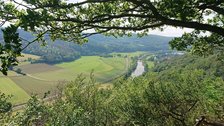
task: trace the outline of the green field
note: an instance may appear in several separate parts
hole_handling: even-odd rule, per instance
[[[77,75],[82,74],[85,76],[89,76],[92,70],[93,71],[96,78],[99,82],[103,82],[111,79],[114,78],[123,73],[126,71],[126,59],[124,58],[119,57],[109,58],[104,58],[97,56],[85,56],[73,62],[60,63],[62,64],[56,64],[56,66],[61,68],[63,68],[55,71],[51,71],[40,73],[35,73],[34,76],[45,79],[52,80],[52,81],[59,80],[74,80],[74,79]]]
[[[45,63],[31,64],[27,58],[31,58],[37,60],[41,57],[37,56],[28,54],[24,54],[24,57],[20,58],[21,64],[14,69],[21,68],[22,72],[27,74],[25,76],[17,73],[13,71],[8,71],[9,75],[6,77],[1,74],[0,77],[0,91],[13,96],[11,100],[14,104],[18,104],[27,101],[32,94],[37,94],[42,98],[46,92],[51,91],[50,95],[54,95],[57,91],[57,87],[61,87],[68,81],[74,80],[77,76],[77,75],[81,74],[88,79],[92,70],[96,80],[101,84],[105,84],[99,88],[111,87],[110,81],[126,73],[130,64],[130,57],[138,56],[143,54],[146,52],[136,52],[132,53],[112,53],[113,57],[106,57],[108,58],[97,56],[84,56],[77,60],[70,62],[66,62],[58,64],[53,65],[43,64]],[[148,66],[151,67],[154,65],[149,62]]]
[[[27,62],[26,58],[22,57],[21,61],[24,61],[15,69],[19,68],[27,75],[23,76],[18,74],[12,71],[9,71],[9,75],[7,78],[0,74],[0,91],[5,93],[9,95],[11,94],[15,97],[12,97],[11,101],[16,104],[25,102],[33,94],[37,94],[42,97],[47,91],[51,91],[52,96],[56,91],[58,86],[63,86],[63,82],[68,81],[74,80],[77,76],[77,75],[82,74],[88,78],[92,70],[94,73],[94,75],[97,81],[101,83],[107,82],[123,74],[127,71],[127,66],[129,66],[128,59],[123,57],[115,57],[105,58],[97,56],[84,56],[79,59],[71,62],[66,62],[58,64],[53,65],[41,64],[32,64]],[[27,59],[31,57],[34,59],[40,58],[38,56],[26,55]]]
[[[19,68],[21,68],[24,73],[32,74],[37,73],[41,73],[45,72],[54,71],[61,69],[62,68],[52,65],[50,65],[42,63],[37,63],[39,64],[28,64],[19,66]]]
[[[28,76],[21,76],[17,77],[10,77],[12,81],[13,81],[20,87],[30,95],[34,94],[38,94],[42,97],[46,92],[51,91],[53,96],[54,91],[55,91],[57,86],[59,83],[60,82],[55,82],[39,80]]]
[[[8,78],[10,76],[17,76],[17,73],[13,71],[8,70],[10,71],[7,72],[8,76],[7,74]],[[5,75],[3,75],[0,71],[0,77],[5,77]]]
[[[1,92],[6,94],[8,95],[12,95],[12,98],[10,100],[14,103],[18,103],[16,104],[23,103],[25,100],[26,102],[29,98],[29,95],[21,88],[9,78],[7,77],[0,77],[0,90]]]

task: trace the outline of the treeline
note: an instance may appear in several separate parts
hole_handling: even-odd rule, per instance
[[[68,49],[70,48],[64,49],[59,48],[61,47],[46,46],[40,47],[39,49],[39,47],[37,48],[36,46],[41,46],[39,45],[33,46],[35,45],[31,46],[28,49],[24,50],[24,53],[32,54],[37,55],[42,57],[38,60],[35,60],[31,62],[34,63],[45,63],[52,64],[62,62],[72,61],[77,59],[81,57],[81,54],[79,52],[72,50]]]
[[[48,41],[45,43],[34,43],[29,45],[24,51],[24,53],[32,54],[36,55],[41,56],[41,61],[37,61],[39,62],[54,63],[74,60],[80,57],[81,56],[102,55],[106,55],[113,52],[126,52],[145,51],[149,51],[154,52],[164,50],[169,50],[169,46],[168,42],[172,39],[171,37],[167,37],[154,35],[151,35],[140,38],[135,34],[134,33],[132,37],[120,37],[122,38],[107,37],[103,35],[96,35],[89,37],[89,42],[82,45],[79,45],[72,42],[66,42],[58,40],[54,42],[50,41],[50,38],[46,35],[45,37]],[[33,35],[27,32],[20,30],[19,29],[19,34],[25,39],[30,40],[30,41],[34,39]],[[26,41],[22,41],[23,47],[24,46],[28,44]],[[0,33],[0,39],[2,38],[1,31]],[[46,45],[44,46],[41,45]]]
[[[138,57],[132,57],[128,60],[131,60],[128,62],[131,62],[129,67],[128,68],[128,69],[124,77],[127,78],[131,77],[131,75],[135,70],[137,67]]]
[[[29,100],[23,111],[16,114],[10,115],[10,103],[1,104],[0,112],[1,116],[0,120],[1,124],[28,125],[32,125],[81,126],[102,126],[124,125],[161,126],[185,126],[213,124],[223,124],[224,106],[224,80],[213,72],[209,72],[222,66],[214,64],[219,64],[219,58],[214,59],[215,56],[205,58],[190,56],[187,55],[182,57],[170,60],[156,66],[154,70],[158,72],[149,72],[142,76],[135,78],[134,80],[121,78],[114,82],[113,88],[99,88],[91,74],[90,81],[86,81],[82,76],[78,76],[76,80],[67,84],[65,88],[61,90],[56,99],[48,104],[34,97]],[[215,67],[210,67],[205,70],[207,65],[202,65],[202,61],[206,64],[214,65]],[[1,95],[1,101],[8,101]],[[167,65],[169,67],[162,67]]]

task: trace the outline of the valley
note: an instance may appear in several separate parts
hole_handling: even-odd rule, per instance
[[[19,59],[21,63],[16,67],[13,68],[14,71],[9,71],[8,76],[0,75],[0,90],[4,93],[12,96],[11,100],[13,104],[20,104],[25,102],[29,99],[31,95],[37,94],[40,97],[44,97],[45,93],[50,92],[49,96],[54,96],[57,92],[59,87],[63,87],[66,82],[75,80],[78,75],[82,74],[82,76],[87,78],[86,80],[87,82],[91,72],[93,72],[95,78],[97,82],[102,84],[105,83],[109,83],[114,79],[127,73],[128,69],[131,65],[131,61],[133,57],[137,57],[146,52],[135,52],[131,53],[111,53],[109,57],[93,56],[83,56],[79,59],[74,61],[68,62],[64,62],[56,64],[34,63],[28,62],[32,59],[38,60],[40,57],[35,55],[27,54],[23,54],[24,56]],[[15,73],[19,70],[24,74]]]
[[[224,0],[0,0],[0,120],[0,126],[209,126],[224,126]]]

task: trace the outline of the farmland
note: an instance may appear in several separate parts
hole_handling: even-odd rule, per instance
[[[29,95],[21,88],[14,82],[9,78],[7,77],[0,77],[0,88],[1,92],[2,92],[8,95],[12,95],[12,99],[11,99],[13,103],[23,103],[23,102],[28,100],[29,99]]]
[[[65,62],[57,64],[51,65],[42,63],[34,64],[31,63],[26,59],[31,58],[36,60],[40,57],[25,54],[25,56],[20,59],[21,63],[18,67],[15,67],[15,69],[21,69],[26,75],[17,74],[17,73],[13,71],[9,71],[9,75],[6,77],[2,75],[0,77],[0,91],[8,94],[12,94],[13,96],[11,100],[14,104],[18,104],[27,101],[32,94],[37,94],[42,98],[46,92],[51,91],[50,95],[54,95],[55,91],[57,91],[57,86],[63,86],[64,82],[73,80],[80,74],[88,78],[91,72],[93,71],[96,81],[100,83],[104,83],[109,81],[123,74],[127,71],[128,66],[130,65],[127,57],[125,58],[121,56],[116,56],[107,58],[98,56],[84,56],[77,60],[70,62]]]
[[[71,81],[69,80],[74,80],[77,75],[82,74],[85,76],[90,76],[88,75],[93,71],[96,78],[99,82],[102,82],[107,81],[107,80],[117,76],[118,75],[125,72],[125,68],[126,64],[125,58],[120,58],[116,57],[112,58],[104,58],[97,56],[86,56],[79,59],[75,61],[57,64],[55,66],[60,68],[62,68],[54,71],[51,71],[43,72],[32,74],[36,77],[44,79],[53,81],[62,80],[66,80]]]

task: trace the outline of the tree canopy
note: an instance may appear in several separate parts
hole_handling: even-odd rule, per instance
[[[67,83],[59,92],[57,96],[49,102],[39,99],[33,95],[22,111],[12,112],[12,105],[7,102],[7,97],[0,94],[0,125],[15,125],[22,126],[26,125],[43,126],[53,125],[60,126],[112,126],[116,125],[123,126],[131,126],[135,125],[142,126],[201,126],[205,125],[216,126],[223,126],[224,118],[224,82],[222,77],[224,77],[223,67],[223,63],[218,60],[216,55],[212,55],[205,58],[197,56],[185,55],[184,56],[176,57],[158,64],[157,63],[154,72],[150,71],[141,76],[131,79],[126,79],[122,77],[115,80],[112,87],[108,88],[102,88],[95,80],[92,73],[87,81],[84,76],[79,76],[72,82]]]
[[[212,52],[223,47],[224,39],[224,28],[223,24],[224,20],[224,4],[223,0],[88,0],[81,2],[75,2],[69,3],[64,0],[22,0],[22,2],[15,0],[8,2],[1,0],[0,3],[0,20],[2,21],[2,25],[6,22],[10,22],[12,26],[6,27],[3,31],[5,44],[1,44],[0,49],[2,64],[2,72],[7,71],[7,66],[11,65],[16,63],[16,57],[19,56],[22,50],[34,42],[44,42],[45,38],[45,34],[48,34],[52,40],[58,39],[80,43],[86,42],[88,37],[95,34],[103,33],[107,35],[119,36],[128,35],[133,32],[140,31],[138,35],[143,35],[148,34],[149,30],[158,28],[163,31],[164,26],[168,26],[192,28],[196,31],[184,35],[171,41],[171,46],[173,49],[184,50],[189,50],[201,54],[204,52]],[[26,41],[17,34],[16,29],[20,28],[32,32],[37,36],[33,41],[28,41],[27,46],[23,47],[21,46],[20,41]],[[201,35],[206,31],[211,33],[209,34]],[[88,33],[88,30],[93,30],[93,32]]]

